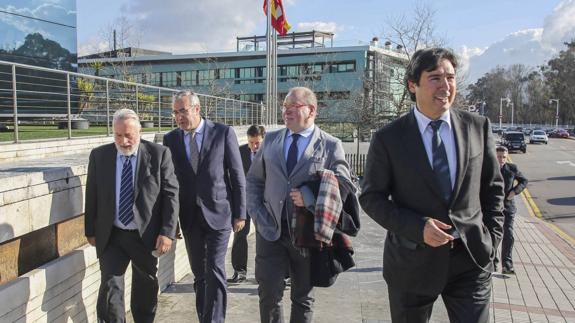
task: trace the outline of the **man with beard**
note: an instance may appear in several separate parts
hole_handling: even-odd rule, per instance
[[[96,248],[100,266],[101,280],[97,304],[97,316],[99,322],[125,322],[124,291],[124,274],[131,261],[132,267],[131,312],[136,323],[154,321],[157,305],[157,297],[159,288],[157,276],[157,257],[169,251],[176,232],[178,213],[178,183],[175,175],[170,151],[165,147],[140,139],[141,124],[136,113],[128,108],[116,111],[113,118],[114,142],[96,148],[90,153],[86,187],[85,222],[85,234],[89,243]]]

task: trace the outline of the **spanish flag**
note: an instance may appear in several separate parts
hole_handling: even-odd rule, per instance
[[[288,32],[291,27],[287,21],[284,11],[283,5],[281,0],[269,0],[271,2],[272,26],[280,35],[284,35]],[[268,0],[264,0],[263,8],[265,16],[267,14],[267,2]]]

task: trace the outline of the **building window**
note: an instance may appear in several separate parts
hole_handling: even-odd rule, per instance
[[[197,71],[182,71],[181,74],[181,86],[184,87],[191,87],[197,85],[197,80],[196,82],[197,75]]]
[[[173,87],[177,86],[177,73],[175,72],[164,72],[162,76],[162,85],[165,87]]]
[[[197,71],[198,76],[197,83],[199,85],[209,85],[211,81],[215,80],[215,70],[199,70],[201,71]]]
[[[148,79],[148,84],[154,86],[161,86],[161,73],[157,72],[158,73],[151,73],[147,74],[146,78]]]
[[[219,79],[233,79],[236,77],[235,74],[235,69],[233,68],[228,68],[224,69],[219,69]]]
[[[337,63],[333,63],[331,66],[331,73],[351,72],[355,72],[355,62],[339,62]]]

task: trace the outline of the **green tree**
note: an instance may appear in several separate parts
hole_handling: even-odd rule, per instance
[[[571,124],[575,123],[575,87],[573,83],[575,80],[575,39],[570,42],[565,43],[567,48],[561,51],[557,57],[548,61],[547,65],[542,68],[545,77],[550,90],[550,98],[558,99],[560,103],[559,120],[559,124]],[[554,103],[551,107],[548,102],[545,106],[551,109],[555,108]]]

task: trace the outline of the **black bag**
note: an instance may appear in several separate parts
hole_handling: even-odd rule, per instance
[[[336,249],[332,247],[328,247],[323,249],[311,248],[309,249],[310,253],[310,282],[313,287],[329,287],[334,284],[338,275],[343,272],[355,266],[352,256],[352,250]]]

